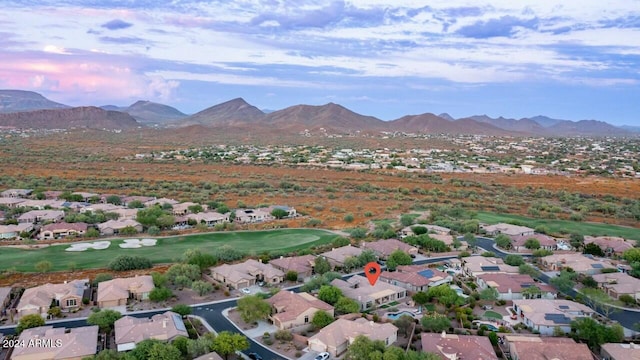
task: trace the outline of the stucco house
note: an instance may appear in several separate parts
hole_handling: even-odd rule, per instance
[[[493,225],[481,225],[480,228],[485,231],[487,235],[494,236],[500,234],[504,234],[510,236],[528,236],[534,234],[535,230],[527,227],[504,223],[500,223]]]
[[[39,314],[46,318],[48,311],[52,305],[58,306],[64,311],[70,311],[78,309],[81,305],[85,291],[89,288],[88,284],[88,280],[75,280],[70,282],[59,284],[48,284],[26,289],[23,294],[16,308],[18,317],[30,314]]]
[[[505,300],[510,300],[528,298],[538,298],[553,299],[557,297],[557,290],[551,286],[543,283],[535,282],[531,276],[524,274],[487,273],[476,276],[476,282],[480,289],[494,288],[498,293],[498,299]]]
[[[446,283],[450,283],[453,279],[451,275],[426,265],[416,265],[398,266],[395,272],[383,271],[380,276],[379,281],[383,281],[393,285],[400,286],[413,293],[421,291],[426,291],[430,287],[441,285]]]
[[[585,305],[567,300],[528,299],[530,300],[521,299],[519,300],[513,300],[513,309],[524,324],[543,335],[549,336],[554,334],[554,331],[557,327],[565,333],[569,333],[571,329],[570,322],[576,319],[586,317],[591,317],[596,312]]]
[[[359,275],[355,275],[345,281],[341,279],[335,279],[330,283],[341,290],[343,295],[356,301],[359,303],[362,311],[367,310],[396,301],[402,301],[407,295],[407,291],[405,288],[387,283],[383,281],[378,281],[372,286],[364,276]]]
[[[105,236],[115,235],[119,234],[124,228],[130,227],[136,230],[138,233],[143,231],[143,226],[135,220],[129,219],[119,219],[117,220],[110,220],[106,222],[97,225],[101,235],[107,235]]]
[[[640,280],[627,274],[627,273],[616,272],[614,273],[606,273],[593,275],[592,278],[597,282],[599,287],[605,291],[610,296],[618,300],[621,295],[628,295],[636,300],[640,300]]]
[[[117,348],[119,352],[131,350],[135,348],[136,344],[144,340],[153,339],[169,342],[180,336],[189,337],[185,326],[181,316],[170,311],[164,313],[155,315],[150,318],[138,318],[130,316],[125,316],[119,319],[114,323],[115,341]]]
[[[60,210],[33,210],[25,213],[21,215],[17,219],[19,223],[30,223],[32,224],[46,222],[56,222],[60,221],[64,219],[65,215],[64,211]]]
[[[284,279],[284,273],[271,265],[263,263],[253,259],[250,259],[242,263],[234,264],[225,264],[215,267],[210,268],[212,278],[228,286],[233,289],[237,289],[250,286],[262,281],[266,283],[275,284],[281,283]]]
[[[304,326],[309,326],[316,312],[321,311],[325,312],[332,317],[334,316],[334,307],[318,299],[312,295],[307,293],[296,293],[288,291],[280,291],[277,294],[266,300],[272,307],[272,313],[269,318],[278,329],[286,329]]]
[[[340,268],[344,266],[344,262],[347,258],[352,257],[358,257],[363,251],[363,249],[353,246],[349,245],[337,248],[334,248],[330,251],[323,253],[319,255],[325,257],[333,268]]]
[[[148,300],[150,292],[155,288],[152,277],[147,274],[142,276],[138,276],[126,278],[118,278],[98,283],[97,300],[98,307],[113,307],[127,305],[128,300]]]
[[[411,255],[415,255],[418,253],[418,249],[415,247],[396,239],[385,239],[372,242],[363,242],[360,248],[373,250],[378,257],[382,259],[386,259],[395,251],[399,250]]]
[[[493,360],[499,360],[488,337],[484,336],[447,334],[443,331],[442,333],[424,333],[420,334],[421,337],[422,351],[434,353],[438,354],[442,359],[454,359]]]
[[[312,276],[315,263],[315,256],[311,255],[302,255],[304,256],[282,257],[275,259],[271,260],[269,264],[285,273],[285,274],[290,271],[295,271],[298,275],[298,279],[304,279]]]
[[[80,222],[74,223],[59,222],[45,225],[41,228],[38,237],[43,240],[55,239],[59,239],[64,238],[70,236],[75,236],[79,237],[84,236],[88,228],[88,224]]]
[[[340,318],[322,329],[315,335],[308,339],[308,343],[310,350],[318,352],[327,352],[333,357],[339,357],[347,350],[349,345],[360,335],[364,336],[372,340],[381,340],[387,347],[396,342],[398,328],[389,323],[376,323],[363,318],[359,318],[353,321]]]
[[[25,344],[25,346],[14,347],[11,357],[12,360],[80,360],[93,357],[96,353],[98,348],[98,326],[88,326],[68,329],[64,328],[55,328],[52,326],[44,326],[40,327],[26,329],[21,333],[18,339],[18,343]]]

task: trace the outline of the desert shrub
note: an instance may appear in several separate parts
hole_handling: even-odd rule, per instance
[[[109,269],[115,271],[123,271],[143,269],[147,269],[152,267],[152,264],[150,260],[146,258],[137,256],[120,255],[111,262],[109,264]]]

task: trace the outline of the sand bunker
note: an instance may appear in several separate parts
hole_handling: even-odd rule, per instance
[[[97,241],[99,242],[87,243],[79,243],[71,244],[69,248],[65,249],[65,251],[76,252],[85,251],[89,249],[93,249],[98,250],[106,249],[112,244],[108,241]]]
[[[119,245],[122,248],[140,248],[144,246],[155,246],[158,240],[154,239],[128,239],[123,241],[125,242]]]

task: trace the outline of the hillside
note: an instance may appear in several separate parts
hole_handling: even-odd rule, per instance
[[[256,107],[249,104],[242,98],[237,98],[208,108],[186,118],[173,122],[174,125],[179,126],[201,125],[210,126],[229,126],[240,125],[248,123],[252,123],[263,118],[265,114]]]
[[[342,132],[375,132],[386,129],[388,124],[381,120],[374,117],[361,115],[354,112],[340,105],[330,103],[328,104],[319,106],[303,105],[296,105],[266,115],[265,121],[269,126],[293,131],[314,130],[318,130],[323,129],[327,131]]]
[[[54,102],[35,92],[18,90],[0,90],[0,113],[20,112],[47,109],[60,109],[69,108],[69,106]]]
[[[389,122],[389,128],[398,131],[414,133],[423,133],[438,134],[442,133],[455,134],[501,135],[510,135],[509,132],[491,125],[478,122],[472,119],[463,119],[451,121],[429,113],[418,115],[409,115]]]
[[[74,108],[51,110],[39,110],[27,112],[20,112],[0,114],[0,126],[7,127],[38,129],[60,129],[81,128],[104,129],[114,130],[117,129],[131,129],[140,126],[133,117],[125,113],[114,111],[109,111],[94,107],[78,107]]]

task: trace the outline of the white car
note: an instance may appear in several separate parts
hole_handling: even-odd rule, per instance
[[[250,294],[251,292],[249,288],[242,288],[241,291],[242,292],[246,294]]]
[[[319,354],[313,359],[316,360],[325,360],[329,359],[330,355],[328,352],[323,352]]]

